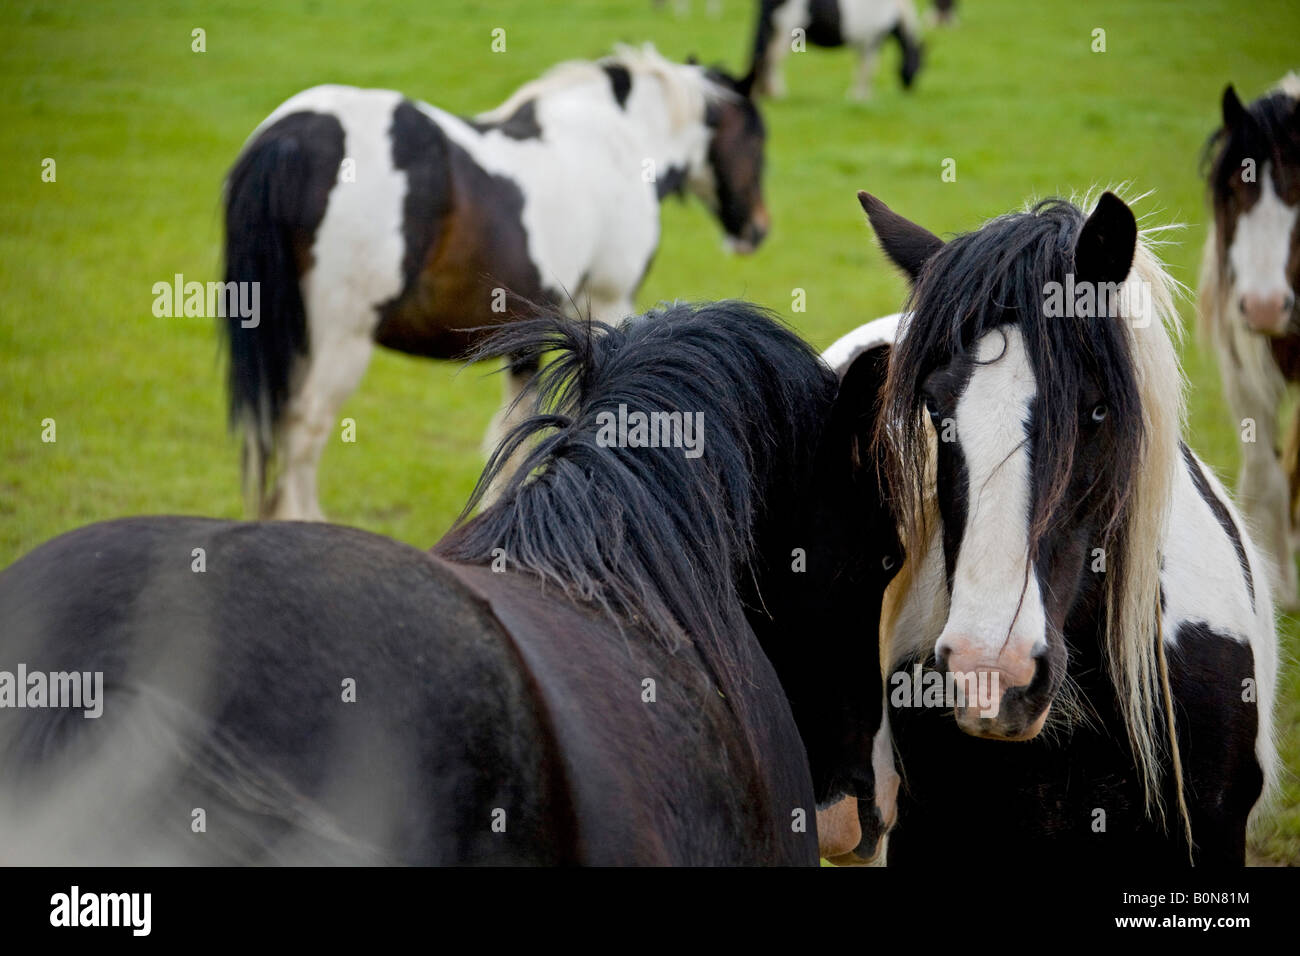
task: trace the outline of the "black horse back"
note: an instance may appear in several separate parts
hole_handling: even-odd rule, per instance
[[[48,542],[0,574],[0,672],[102,672],[102,715],[58,707],[0,709],[0,761],[5,768],[0,845],[43,862],[326,863],[562,863],[573,859],[568,809],[533,688],[496,621],[440,566],[419,550],[357,530],[320,524],[254,524],[187,518],[136,518],[93,525]]]

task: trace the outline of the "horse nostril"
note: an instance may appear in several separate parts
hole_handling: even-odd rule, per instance
[[[1247,304],[1245,296],[1241,296],[1237,304],[1239,311],[1244,315],[1247,311]]]

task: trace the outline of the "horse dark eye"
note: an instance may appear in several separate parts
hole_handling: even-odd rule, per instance
[[[1099,404],[1093,407],[1091,414],[1091,420],[1095,423],[1101,423],[1107,416],[1108,410],[1106,404]]]
[[[882,567],[885,571],[889,571],[893,569],[896,562],[894,556],[890,555],[885,555],[882,559],[881,563]]]
[[[925,410],[932,421],[937,427],[940,421],[940,411],[934,399],[930,397],[926,397],[925,402]]]

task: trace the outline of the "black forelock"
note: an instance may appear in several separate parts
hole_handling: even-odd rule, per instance
[[[507,325],[477,356],[558,354],[533,383],[537,413],[514,429],[494,453],[462,518],[437,549],[448,558],[481,563],[491,561],[494,549],[503,548],[510,567],[537,575],[576,599],[595,604],[622,621],[636,623],[672,647],[695,641],[724,684],[743,678],[752,648],[736,636],[747,633],[739,586],[755,569],[768,510],[786,507],[804,484],[835,394],[835,377],[810,347],[767,312],[741,301],[696,305],[676,304],[617,327],[550,316]],[[680,448],[603,448],[597,441],[599,413],[616,412],[622,403],[631,411],[703,412],[704,454],[688,460]],[[535,442],[499,500],[474,519],[464,520],[515,449]]]
[[[1020,331],[1037,381],[1036,426],[1052,443],[1053,455],[1034,456],[1036,498],[1030,538],[1032,555],[1049,527],[1071,510],[1062,506],[1071,474],[1084,387],[1090,382],[1100,384],[1118,437],[1114,467],[1107,471],[1107,489],[1095,489],[1110,517],[1107,536],[1119,531],[1125,518],[1132,470],[1139,459],[1144,438],[1137,379],[1122,318],[1048,317],[1044,306],[1048,282],[1063,283],[1075,267],[1075,245],[1086,218],[1071,202],[1053,198],[1039,203],[1028,212],[1005,215],[946,243],[925,266],[905,308],[911,314],[894,349],[877,436],[885,444],[886,480],[897,501],[920,501],[929,446],[925,431],[923,387],[929,374],[958,360],[973,361],[975,343],[986,333],[1013,322]],[[915,544],[921,516],[911,514],[906,537]]]
[[[1244,107],[1249,121],[1232,130],[1221,125],[1208,138],[1202,154],[1202,165],[1212,197],[1226,194],[1230,178],[1245,158],[1254,158],[1260,168],[1268,160],[1281,161],[1289,166],[1300,167],[1300,125],[1297,121],[1297,100],[1280,89],[1262,96]]]

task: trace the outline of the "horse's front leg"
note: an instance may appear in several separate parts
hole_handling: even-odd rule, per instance
[[[879,40],[860,47],[852,85],[849,91],[849,98],[858,101],[865,101],[870,99],[879,56]]]

